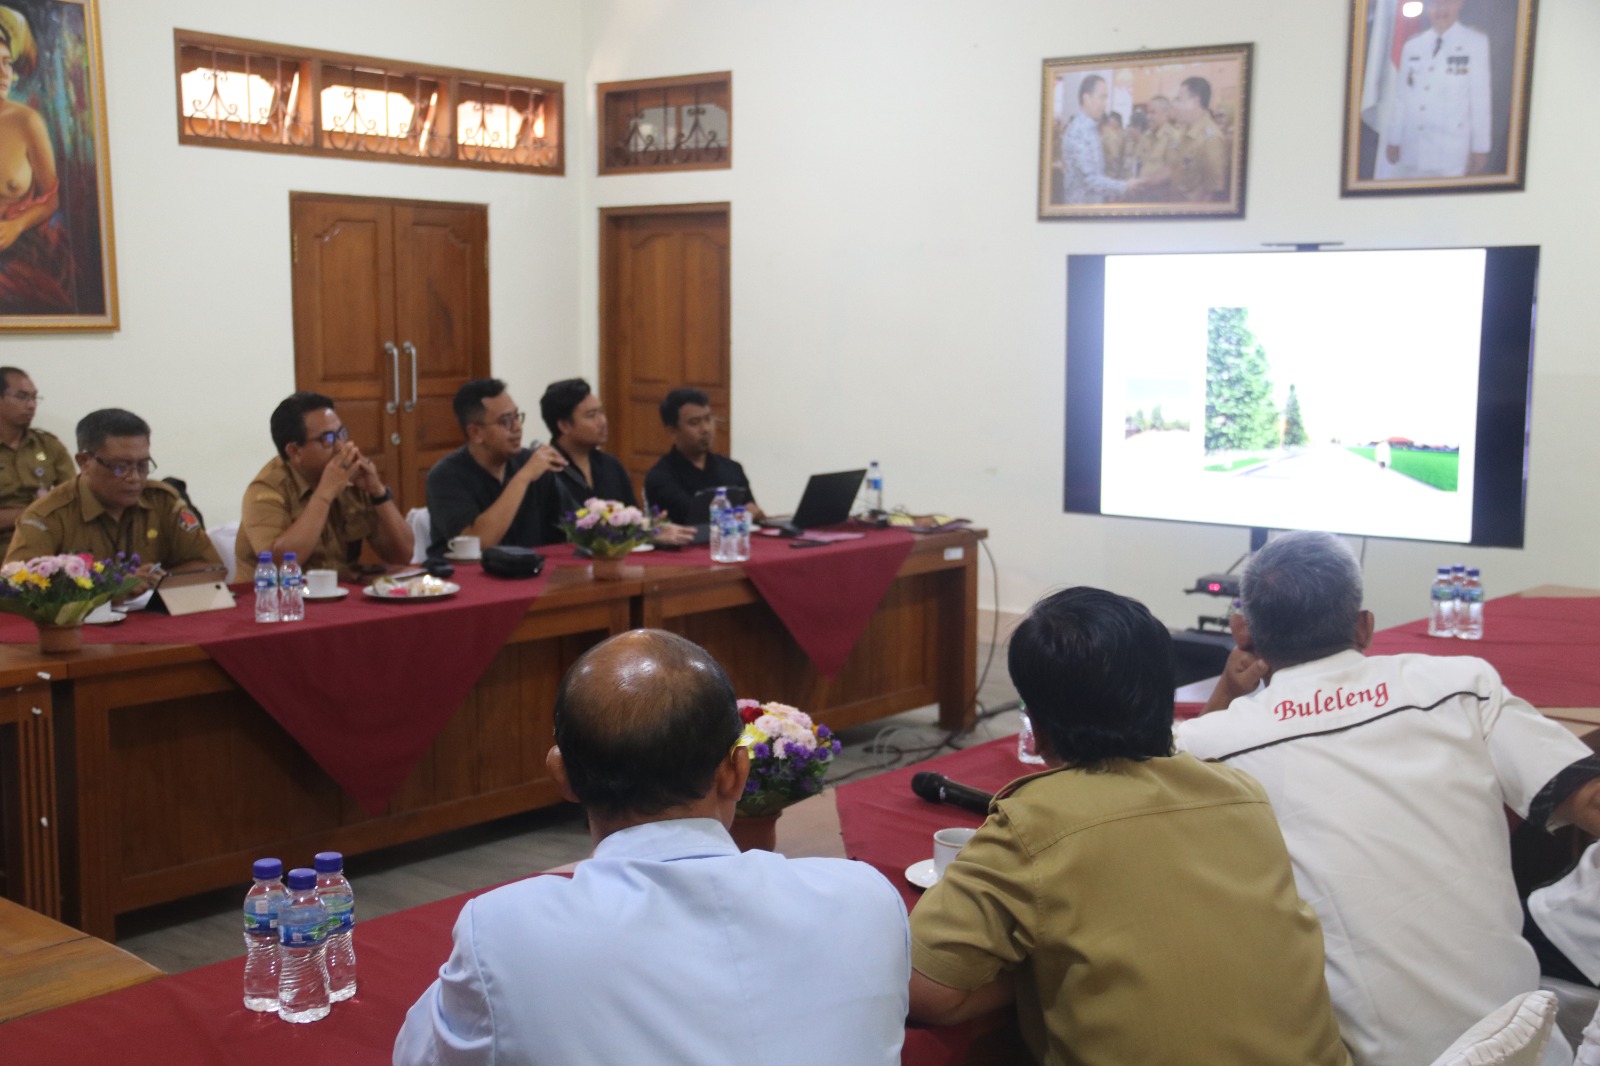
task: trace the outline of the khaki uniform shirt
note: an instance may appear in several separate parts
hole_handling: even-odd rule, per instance
[[[0,507],[26,507],[58,485],[74,479],[77,473],[72,457],[60,440],[49,432],[29,427],[15,447],[0,441]]]
[[[1261,786],[1244,773],[1180,755],[1143,761],[1113,760],[1101,771],[1059,769],[1024,778],[999,793],[983,826],[911,913],[912,967],[938,983],[964,991],[980,988],[1006,969],[1014,972],[1019,1025],[1035,1059],[1044,1063],[1211,1064],[1233,1063],[1349,1065],[1325,983],[1323,939],[1315,913],[1297,894],[1287,850]]]
[[[1105,162],[1105,173],[1108,177],[1123,179],[1129,176],[1125,173],[1124,160],[1125,131],[1109,123],[1105,123],[1099,128]]]
[[[120,519],[114,520],[80,476],[60,485],[28,507],[19,520],[4,561],[11,562],[64,553],[87,553],[98,559],[107,559],[120,552],[138,556],[142,564],[157,563],[168,569],[190,562],[204,562],[221,566],[221,560],[197,516],[174,489],[161,482],[148,482],[138,502],[124,511]]]
[[[239,533],[234,546],[239,574],[253,573],[259,553],[270,550],[273,543],[302,515],[315,488],[292,465],[276,456],[262,468],[243,495]],[[329,508],[329,517],[310,556],[299,560],[303,570],[326,568],[339,570],[344,578],[352,577],[364,541],[370,538],[376,529],[375,509],[364,491],[348,484]]]
[[[1227,139],[1212,119],[1206,117],[1201,123],[1185,127],[1176,143],[1172,184],[1175,199],[1186,202],[1215,202],[1227,199],[1229,188]]]
[[[1137,169],[1129,176],[1147,176],[1162,168],[1176,168],[1177,144],[1181,136],[1176,126],[1169,122],[1154,132],[1146,132],[1136,144],[1134,154]],[[1170,184],[1166,180],[1144,186],[1138,194],[1139,200],[1158,201],[1170,197]]]

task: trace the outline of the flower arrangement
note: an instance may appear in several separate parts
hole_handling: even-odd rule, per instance
[[[826,725],[817,724],[806,714],[791,706],[773,702],[763,704],[755,700],[743,699],[738,701],[739,712],[745,724],[740,742],[750,750],[751,768],[744,794],[737,804],[737,814],[759,817],[776,814],[789,805],[821,791],[828,766],[840,749],[840,743]]]
[[[20,615],[42,625],[70,626],[80,624],[91,611],[102,604],[132,591],[139,584],[134,572],[140,562],[136,556],[97,561],[89,554],[63,554],[10,563],[0,567],[0,611]]]
[[[569,541],[588,552],[595,558],[621,558],[638,546],[651,540],[653,523],[638,507],[624,505],[618,501],[588,498],[581,509],[563,516],[559,524]]]

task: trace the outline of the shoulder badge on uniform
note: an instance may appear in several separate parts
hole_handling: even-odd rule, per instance
[[[186,532],[194,532],[200,528],[200,521],[191,509],[184,507],[178,512],[178,520],[180,528]]]
[[[44,522],[37,518],[31,517],[25,517],[20,520],[19,524],[29,526],[45,532],[49,532],[49,528]]]
[[[276,492],[264,491],[256,494],[254,498],[256,502],[277,503],[282,502],[282,496]]]

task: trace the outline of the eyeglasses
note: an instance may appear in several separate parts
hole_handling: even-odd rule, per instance
[[[508,431],[513,431],[523,425],[526,419],[526,412],[516,411],[502,416],[492,421]],[[490,424],[487,420],[478,422],[481,426]]]
[[[151,458],[134,461],[123,461],[109,462],[96,455],[89,456],[111,473],[115,478],[126,479],[131,474],[136,474],[141,478],[147,477],[152,470],[157,468],[157,463]]]
[[[308,437],[307,443],[318,441],[326,446],[332,447],[351,438],[347,427],[341,426],[338,430],[325,432]]]
[[[38,392],[16,391],[6,391],[4,395],[15,399],[24,404],[31,402],[42,402],[42,397]]]

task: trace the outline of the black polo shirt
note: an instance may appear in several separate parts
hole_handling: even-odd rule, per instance
[[[524,449],[508,460],[502,479],[497,479],[479,465],[464,445],[440,459],[428,473],[426,488],[431,530],[428,557],[442,557],[448,549],[448,541],[458,535],[498,500],[510,479],[532,456],[532,449]],[[508,546],[533,547],[546,543],[541,515],[550,490],[544,485],[552,476],[547,473],[528,487],[522,503],[500,543]]]
[[[544,543],[559,543],[566,539],[558,524],[562,517],[579,509],[588,498],[597,498],[617,501],[630,506],[638,506],[629,474],[620,460],[598,449],[591,450],[590,461],[593,483],[585,482],[581,471],[571,461],[571,456],[558,445],[554,445],[568,460],[568,466],[547,476],[550,490],[542,502],[544,529]]]
[[[737,505],[754,501],[748,481],[741,464],[727,457],[714,453],[708,454],[704,469],[699,469],[674,447],[653,466],[646,476],[644,490],[649,506],[664,510],[673,522],[685,525],[703,524],[709,521],[709,506],[716,487],[730,487],[729,500]]]

